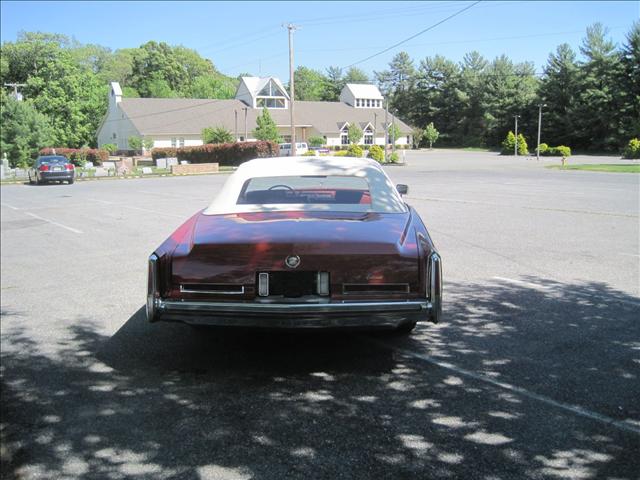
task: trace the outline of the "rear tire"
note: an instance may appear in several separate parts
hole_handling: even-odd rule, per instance
[[[68,180],[68,184],[70,185],[74,183],[74,179],[72,178]]]
[[[28,180],[30,185],[34,185],[36,183],[32,178],[29,172],[28,176]]]
[[[398,335],[408,335],[414,330],[416,326],[416,322],[409,322],[411,323],[406,323],[401,325],[393,332]]]

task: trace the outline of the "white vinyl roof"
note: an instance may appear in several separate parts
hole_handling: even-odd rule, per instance
[[[355,98],[374,99],[378,99],[382,100],[383,98],[380,91],[375,85],[369,84],[346,84],[346,87],[351,91]]]
[[[405,213],[407,208],[392,182],[377,162],[368,159],[345,157],[305,157],[282,157],[255,159],[241,164],[238,168],[227,180],[219,194],[203,213],[209,215],[274,211],[331,211],[389,213]],[[371,204],[272,204],[265,205],[257,204],[236,204],[242,189],[247,180],[264,177],[301,176],[315,176],[351,176],[362,177],[368,182],[371,199]]]

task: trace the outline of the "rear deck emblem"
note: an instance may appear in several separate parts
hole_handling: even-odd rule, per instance
[[[285,259],[285,263],[287,267],[294,269],[298,267],[299,266],[301,261],[299,256],[295,255],[290,255]]]

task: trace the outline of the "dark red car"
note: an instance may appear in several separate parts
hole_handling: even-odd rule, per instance
[[[407,191],[406,185],[394,186],[375,160],[323,157],[286,157],[254,160],[244,163],[229,178],[212,204],[189,219],[170,236],[149,258],[147,314],[149,320],[179,321],[194,325],[305,328],[342,327],[387,328],[410,332],[419,321],[439,322],[442,309],[442,279],[441,260],[418,213],[403,201],[401,194]]]

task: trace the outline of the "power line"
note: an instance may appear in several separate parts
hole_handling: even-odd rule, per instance
[[[405,43],[421,35],[434,28],[459,15],[473,7],[483,0],[478,0],[473,3],[460,10],[438,22],[411,36],[381,51],[344,67],[342,68],[346,69],[364,62],[376,57]]]

